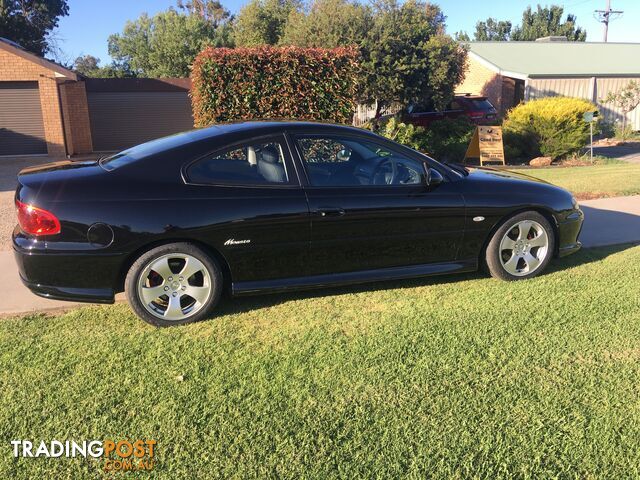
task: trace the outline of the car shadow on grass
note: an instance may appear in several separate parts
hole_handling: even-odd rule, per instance
[[[490,279],[490,275],[482,269],[474,272],[459,274],[440,275],[408,279],[375,282],[344,286],[328,287],[280,293],[235,297],[225,295],[211,318],[227,315],[244,313],[263,308],[271,307],[291,301],[302,300],[359,293],[440,285],[480,279]],[[542,275],[545,275],[602,260],[609,256],[633,247],[640,243],[636,242],[603,247],[599,247],[584,249],[572,255],[562,258],[555,258]],[[501,280],[494,279],[490,281],[498,282]]]

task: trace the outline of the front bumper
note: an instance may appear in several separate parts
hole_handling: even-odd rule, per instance
[[[567,215],[562,221],[557,224],[558,230],[558,242],[557,253],[558,257],[564,257],[576,252],[581,249],[582,245],[578,238],[581,231],[584,219],[584,214],[580,209],[576,209]]]

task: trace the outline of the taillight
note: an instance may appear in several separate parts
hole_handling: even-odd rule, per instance
[[[484,112],[482,111],[471,111],[467,114],[473,119],[482,119],[484,116]]]
[[[61,226],[57,217],[49,211],[30,205],[24,203],[16,199],[17,215],[19,224],[21,228],[25,233],[38,236],[41,235],[53,235],[61,232]]]

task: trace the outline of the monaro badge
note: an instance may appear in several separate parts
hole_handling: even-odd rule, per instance
[[[226,246],[233,245],[245,244],[249,244],[251,241],[250,239],[236,240],[232,238],[225,241],[224,245]]]

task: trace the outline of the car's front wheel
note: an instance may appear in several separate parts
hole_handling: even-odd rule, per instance
[[[130,268],[125,281],[125,287],[127,298],[133,310],[141,319],[155,326],[163,326],[180,325],[195,322],[206,318],[219,301],[222,290],[223,279],[221,270],[216,260],[195,245],[188,243],[172,243],[155,248],[141,255]]]
[[[530,278],[540,274],[546,267],[552,258],[555,247],[555,238],[553,228],[547,219],[537,212],[530,211],[518,214],[506,220],[495,232],[486,249],[486,264],[491,275],[496,278],[509,281]]]

